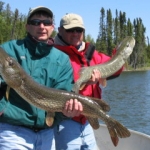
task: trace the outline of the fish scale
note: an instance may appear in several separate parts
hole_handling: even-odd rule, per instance
[[[117,146],[119,140],[119,136],[121,138],[129,137],[131,135],[130,134],[129,130],[120,123],[108,115],[105,111],[107,111],[110,109],[108,104],[101,100],[96,98],[87,97],[82,95],[71,92],[51,88],[41,85],[33,80],[23,69],[18,62],[7,54],[4,49],[0,48],[0,73],[3,78],[9,87],[13,88],[24,100],[33,105],[37,107],[46,111],[47,112],[46,121],[47,125],[50,126],[53,124],[53,118],[55,114],[55,112],[62,112],[65,106],[66,102],[70,99],[76,99],[80,102],[81,102],[83,107],[83,111],[82,114],[86,116],[89,121],[90,125],[95,129],[99,127],[98,124],[98,119],[100,119],[104,121],[108,128],[112,142],[113,142],[114,146]]]

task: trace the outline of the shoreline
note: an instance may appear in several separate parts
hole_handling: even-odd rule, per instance
[[[124,69],[123,72],[129,72],[134,71],[132,72],[136,71],[134,72],[139,71],[150,71],[150,67],[146,67],[148,68],[144,68],[134,69]]]

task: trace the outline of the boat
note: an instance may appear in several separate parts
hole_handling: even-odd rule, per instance
[[[129,129],[130,133],[131,131],[131,136],[127,138],[119,138],[119,141],[117,146],[115,147],[112,142],[107,128],[106,125],[102,124],[100,124],[100,128],[96,130],[94,130],[95,135],[97,143],[99,150],[150,150],[150,136],[146,134],[136,131],[132,130]]]

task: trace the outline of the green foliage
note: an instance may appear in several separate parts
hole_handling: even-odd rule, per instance
[[[133,68],[136,69],[139,67],[148,67],[145,65],[150,64],[150,48],[149,39],[147,36],[147,43],[145,35],[146,29],[143,24],[141,18],[135,18],[132,23],[129,18],[126,17],[126,13],[116,10],[115,17],[114,19],[113,17],[110,9],[106,10],[102,7],[100,11],[100,17],[99,30],[97,38],[95,42],[93,38],[89,35],[90,34],[84,35],[84,41],[89,42],[90,42],[96,45],[96,49],[99,51],[109,55],[113,54],[112,53],[112,49],[114,49],[121,41],[124,37],[128,36],[132,36],[135,38],[136,42],[133,52],[128,60],[128,66]],[[0,43],[13,39],[20,39],[25,37],[26,33],[25,26],[26,24],[27,16],[20,13],[18,9],[17,9],[13,12],[8,4],[5,5],[5,2],[0,1]],[[52,34],[52,37],[55,37],[57,33],[55,29]]]
[[[88,42],[89,42],[95,45],[94,39],[92,38],[90,34],[89,33],[86,37],[85,35],[85,40],[83,41]]]
[[[27,19],[27,16],[20,13],[18,9],[15,10],[15,12],[12,12],[8,3],[6,6],[7,7],[3,7],[5,6],[5,3],[1,1],[0,2],[0,44],[9,40],[14,39],[21,39],[25,37],[26,35],[26,31],[25,27]],[[56,34],[57,34],[55,30],[54,31],[52,35],[53,38]]]
[[[116,47],[121,41],[124,37],[128,36],[132,36],[134,37],[136,42],[133,52],[128,60],[128,66],[129,66],[135,69],[143,67],[148,67],[145,65],[149,64],[146,62],[150,62],[150,47],[148,43],[148,45],[147,46],[145,34],[146,29],[143,24],[141,18],[135,18],[132,24],[129,18],[126,18],[126,13],[120,11],[119,14],[117,9],[115,18],[112,17],[112,14],[110,9],[106,11],[105,12],[104,8],[101,8],[100,13],[100,21],[99,26],[100,24],[98,37],[96,41],[96,46],[97,50],[102,52],[106,53],[111,56],[112,52],[112,49]],[[149,44],[149,41],[149,40],[147,37],[148,41]],[[107,14],[104,13],[107,12]]]
[[[2,43],[9,40],[14,39],[16,39],[23,38],[26,34],[25,28],[26,18],[24,15],[19,14],[18,8],[17,10],[16,8],[15,12],[12,12],[10,8],[9,4],[7,4],[5,9],[4,10],[4,5],[5,3],[0,1],[0,9],[1,7],[0,14],[0,34],[1,32],[0,37],[0,43]]]
[[[53,39],[57,34],[56,30],[54,30],[51,36]]]

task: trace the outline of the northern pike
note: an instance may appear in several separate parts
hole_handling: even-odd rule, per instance
[[[79,78],[75,83],[72,90],[76,93],[78,93],[80,89],[82,89],[86,83],[90,80],[93,70],[96,69],[100,71],[101,77],[102,78],[106,78],[112,75],[120,69],[121,69],[126,62],[126,61],[131,54],[135,45],[135,39],[131,36],[126,36],[117,47],[116,49],[117,51],[115,55],[108,61],[102,64],[95,65],[93,66],[83,67],[79,72]]]
[[[89,122],[94,129],[95,129],[99,128],[99,124],[98,119],[100,119],[104,121],[108,128],[112,141],[116,147],[119,140],[119,136],[121,138],[129,137],[131,135],[130,134],[129,130],[120,123],[106,114],[106,111],[110,110],[109,105],[105,104],[105,102],[99,99],[94,98],[86,97],[82,95],[71,92],[56,89],[47,87],[36,82],[26,73],[18,62],[7,54],[4,49],[0,48],[0,74],[5,81],[9,87],[13,88],[21,97],[29,103],[37,107],[46,111],[47,113],[46,120],[47,126],[51,126],[53,122],[53,118],[55,114],[55,112],[61,112],[64,108],[66,101],[70,99],[76,99],[81,102],[83,106],[83,110],[82,114],[86,116]]]

